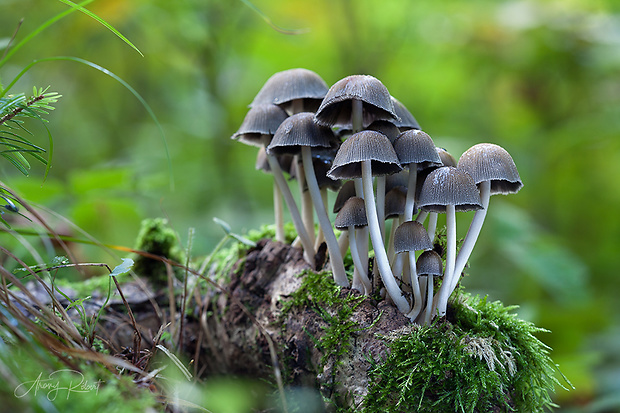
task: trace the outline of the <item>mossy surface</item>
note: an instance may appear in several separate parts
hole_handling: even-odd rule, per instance
[[[537,412],[554,407],[550,394],[559,383],[556,377],[558,369],[549,356],[549,348],[536,338],[534,334],[546,331],[516,317],[511,311],[515,307],[505,307],[499,302],[489,302],[484,298],[461,294],[457,303],[452,305],[447,321],[442,319],[430,326],[419,326],[403,333],[384,337],[390,348],[390,354],[385,361],[374,361],[369,374],[370,384],[365,406],[368,411],[417,412]]]

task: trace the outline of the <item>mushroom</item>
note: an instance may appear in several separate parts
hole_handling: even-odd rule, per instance
[[[394,256],[394,234],[398,226],[398,222],[404,211],[406,200],[406,187],[399,186],[391,189],[386,193],[385,200],[385,220],[392,220],[392,222],[388,239],[387,253],[391,263]]]
[[[357,243],[357,239],[360,232],[355,229],[367,226],[368,223],[363,199],[358,197],[350,197],[345,203],[338,213],[334,222],[334,226],[338,229],[348,232],[349,235],[351,254],[357,272],[354,273],[353,288],[360,290],[362,287],[364,294],[369,295],[373,289],[367,273],[367,267],[362,261],[359,253],[359,249]]]
[[[265,143],[268,144],[271,138],[279,126],[287,117],[286,112],[276,105],[270,104],[256,105],[249,110],[237,132],[230,138],[245,144],[258,147],[260,157],[260,148],[265,148]],[[274,176],[273,193],[274,191],[274,218],[276,230],[276,240],[284,243],[284,235],[282,209],[282,189],[275,172],[273,172]],[[278,170],[282,173],[278,162]],[[289,204],[289,211],[291,207]]]
[[[394,173],[401,170],[396,154],[388,138],[379,132],[371,131],[363,131],[354,134],[342,144],[335,158],[328,175],[335,179],[344,179],[361,178],[371,240],[380,274],[382,279],[391,298],[402,313],[409,311],[409,305],[399,288],[392,272],[381,235],[378,220],[373,190],[372,174],[381,175]]]
[[[312,148],[328,148],[337,144],[331,129],[318,125],[314,120],[314,114],[307,112],[301,112],[288,118],[280,125],[267,149],[267,154],[272,155],[286,153],[297,154],[301,153],[308,189],[321,227],[324,234],[330,257],[334,280],[338,285],[348,287],[349,283],[345,273],[343,261],[338,244],[325,208],[314,170],[312,158]]]
[[[415,203],[416,187],[418,170],[422,170],[431,167],[436,167],[441,165],[441,161],[434,144],[429,135],[420,130],[411,129],[399,134],[394,143],[394,149],[398,156],[400,162],[403,167],[407,166],[409,170],[409,176],[407,197],[404,215],[404,219],[408,221],[412,220]]]
[[[402,253],[407,252],[407,260],[409,264],[409,271],[404,272],[409,274],[409,281],[403,276],[403,280],[411,285],[412,291],[414,296],[413,307],[407,315],[411,320],[416,320],[422,309],[422,300],[416,267],[416,261],[415,252],[419,250],[427,250],[432,248],[432,244],[423,225],[415,221],[407,221],[400,225],[397,229],[395,234],[394,243],[395,252],[397,256],[395,267],[395,273],[404,266],[402,262],[404,258]]]
[[[399,127],[400,133],[410,129],[421,129],[420,125],[408,109],[399,101],[395,98],[391,97],[394,108],[396,115],[401,119],[394,122],[395,126]]]
[[[461,211],[476,210],[482,207],[478,190],[471,176],[456,167],[441,167],[432,171],[425,180],[421,190],[419,201],[419,207],[425,211],[442,213],[446,213],[447,242],[446,265],[444,279],[437,298],[437,313],[443,317],[446,311],[448,299],[452,291],[451,286],[451,280],[455,265],[456,247],[456,223],[455,210]]]
[[[426,307],[424,319],[424,325],[429,325],[432,314],[433,292],[434,287],[433,284],[433,278],[441,276],[443,272],[443,267],[442,260],[438,253],[433,250],[426,250],[418,257],[417,264],[417,270],[420,277],[425,276],[427,277],[426,284],[427,289],[426,296]]]
[[[473,146],[462,154],[458,162],[458,168],[468,173],[479,187],[482,207],[475,213],[458,255],[454,269],[452,289],[454,289],[470,256],[483,224],[488,208],[490,196],[497,194],[510,194],[518,192],[523,185],[513,159],[507,151],[498,145],[487,143],[482,143]]]

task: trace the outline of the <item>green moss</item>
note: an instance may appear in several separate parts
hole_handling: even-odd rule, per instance
[[[490,303],[484,298],[462,295],[460,301],[453,306],[449,317],[452,322],[438,322],[429,327],[425,326],[415,327],[399,335],[383,337],[389,343],[390,353],[384,362],[374,361],[369,373],[370,385],[364,406],[370,411],[421,412],[539,412],[553,407],[550,394],[559,383],[556,377],[558,369],[549,356],[549,349],[533,335],[545,331],[528,322],[519,319],[511,311],[515,307],[505,307],[499,302]]]

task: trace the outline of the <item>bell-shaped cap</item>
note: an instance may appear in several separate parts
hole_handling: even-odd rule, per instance
[[[339,190],[335,199],[333,207],[333,212],[338,213],[342,208],[348,199],[352,197],[356,196],[356,191],[354,181],[351,180],[344,182],[344,183]]]
[[[418,203],[420,209],[431,212],[446,213],[446,205],[454,205],[456,211],[462,211],[477,210],[482,208],[479,191],[471,176],[458,168],[452,167],[441,167],[432,171],[425,179],[419,196]]]
[[[388,137],[389,141],[393,143],[400,133],[399,129],[395,126],[392,122],[384,120],[376,120],[365,129],[376,131],[381,133]]]
[[[335,228],[342,230],[347,230],[350,226],[357,227],[367,226],[368,224],[366,213],[364,199],[357,197],[350,197],[345,203],[342,208],[338,213],[334,221]]]
[[[300,153],[303,146],[315,148],[328,148],[337,145],[337,141],[330,128],[324,127],[317,124],[314,120],[314,115],[309,112],[304,112],[293,115],[284,120],[276,131],[267,149],[267,153],[276,155],[286,153],[295,154]]]
[[[458,168],[463,170],[471,176],[476,184],[485,181],[491,181],[491,194],[506,194],[515,193],[519,191],[523,185],[513,159],[507,151],[498,145],[487,143],[482,143],[473,146],[462,154],[458,162]]]
[[[427,250],[422,253],[418,258],[416,262],[416,271],[419,276],[435,276],[437,277],[443,275],[443,265],[442,260],[439,254],[433,250]]]
[[[328,174],[332,179],[351,179],[361,177],[361,165],[362,161],[371,161],[371,167],[373,175],[386,175],[398,172],[402,169],[392,145],[388,138],[384,135],[375,131],[361,131],[353,135],[343,142],[338,151]]]
[[[386,193],[392,189],[396,187],[401,187],[405,192],[407,191],[408,181],[409,177],[408,170],[404,169],[399,172],[393,174],[386,177]]]
[[[437,167],[441,166],[441,159],[431,138],[428,134],[420,130],[411,129],[401,133],[393,143],[396,153],[402,166],[412,163],[417,163],[417,169],[425,169],[429,167]]]
[[[449,153],[446,149],[438,147],[436,147],[436,150],[439,155],[441,161],[444,167],[445,166],[449,166],[456,167],[457,165],[457,161],[454,156]]]
[[[420,223],[416,221],[407,221],[397,227],[394,236],[394,251],[397,253],[431,249],[433,245],[424,226]]]
[[[230,138],[249,145],[260,147],[264,146],[263,135],[273,135],[281,124],[288,116],[286,112],[278,106],[270,104],[266,104],[253,107],[249,110],[237,132]]]
[[[396,115],[398,116],[399,120],[394,121],[395,126],[399,128],[401,132],[411,129],[421,129],[420,125],[408,109],[399,101],[396,98],[392,97],[392,101]]]
[[[385,196],[385,219],[392,219],[397,218],[404,213],[406,201],[406,187],[394,187],[387,192]]]
[[[303,99],[304,110],[315,112],[328,91],[328,86],[320,76],[311,70],[300,68],[296,68],[275,73],[267,80],[250,105],[252,107],[262,104],[273,104],[282,106],[284,109],[288,109],[293,100]]]
[[[340,80],[330,88],[316,113],[317,122],[326,126],[351,126],[352,100],[363,101],[363,125],[367,126],[376,120],[398,120],[398,116],[395,114],[393,104],[387,88],[375,77],[367,75],[352,75]]]
[[[255,165],[255,169],[262,171],[266,173],[271,173],[271,168],[266,155],[265,147],[263,146],[258,149]],[[293,155],[287,154],[275,156],[283,172],[290,171],[293,160]]]

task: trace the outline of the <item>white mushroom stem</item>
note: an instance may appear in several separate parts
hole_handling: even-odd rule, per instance
[[[434,241],[437,225],[438,217],[438,213],[434,212],[430,212],[429,215],[429,219],[427,229],[427,233],[432,244],[433,240]]]
[[[413,218],[413,214],[415,207],[415,199],[417,179],[417,163],[408,163],[409,172],[409,176],[405,207],[404,213],[405,221],[411,221]]]
[[[448,300],[452,292],[452,277],[455,266],[456,244],[456,228],[455,205],[446,205],[446,223],[447,239],[446,262],[446,267],[444,273],[444,278],[437,296],[436,308],[438,316],[444,316],[446,312]]]
[[[349,247],[349,236],[348,231],[342,231],[338,239],[339,248],[342,256],[344,256]]]
[[[303,164],[298,161],[298,156],[294,155],[294,164],[296,168],[296,174],[301,200],[301,215],[306,231],[311,239],[315,241],[314,224],[314,215],[313,202],[308,191],[303,189],[306,185],[305,168]]]
[[[275,240],[281,242],[285,242],[284,223],[283,211],[282,196],[281,192],[278,185],[274,181],[273,188],[274,213],[275,223]]]
[[[314,268],[315,265],[313,243],[306,231],[297,206],[288,186],[276,157],[267,153],[267,158],[271,168],[275,180],[281,191],[288,208],[295,227],[304,249],[304,257],[309,264]]]
[[[351,255],[355,266],[358,270],[357,274],[359,275],[358,279],[362,284],[364,290],[365,295],[370,295],[372,290],[372,286],[367,274],[367,267],[364,266],[360,257],[356,239],[358,234],[355,226],[349,226],[348,229],[351,251]]]
[[[410,307],[408,302],[402,293],[392,273],[381,235],[377,216],[376,207],[374,203],[373,185],[371,166],[371,160],[363,160],[361,164],[363,189],[365,206],[367,214],[370,236],[375,254],[376,262],[378,266],[381,277],[388,293],[399,310],[403,313],[407,313]]]
[[[451,287],[452,291],[455,289],[461,274],[473,250],[475,244],[479,235],[485,219],[490,199],[490,191],[491,181],[482,181],[479,186],[482,209],[477,210],[474,215],[466,236],[461,247],[457,257],[453,275],[452,276],[453,281]]]
[[[412,310],[407,314],[407,317],[414,321],[420,313],[422,309],[422,299],[418,277],[417,273],[415,251],[409,251],[408,256],[410,272],[410,281],[412,289],[414,296],[414,302]]]
[[[417,218],[416,216],[416,221],[422,224],[423,224],[429,214],[429,212],[425,211],[420,211],[418,214]]]
[[[333,276],[337,285],[345,287],[350,286],[345,272],[343,260],[338,243],[325,208],[312,163],[311,148],[307,146],[302,146],[301,150],[308,189],[312,199],[317,216],[325,238],[329,253]]]
[[[432,314],[433,292],[433,276],[428,274],[427,279],[427,283],[426,308],[424,320],[424,324],[426,325],[430,324]]]
[[[398,218],[393,218],[395,219],[392,219],[389,237],[387,253],[390,260],[390,263],[393,264],[396,256],[395,254],[394,243],[394,238],[396,230],[398,226]]]
[[[385,233],[385,192],[386,180],[385,176],[377,176],[376,179],[376,205],[378,218],[381,234],[382,239],[384,240],[384,245],[386,240]]]

